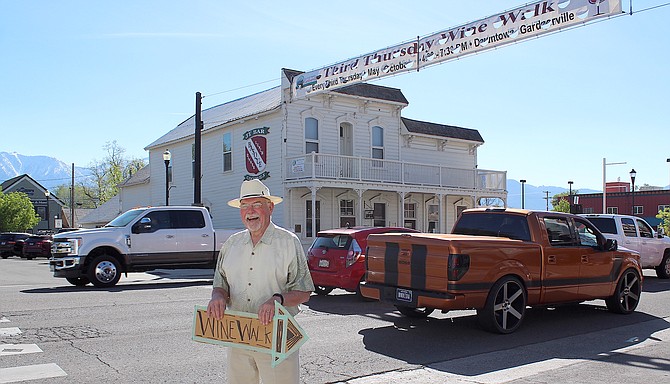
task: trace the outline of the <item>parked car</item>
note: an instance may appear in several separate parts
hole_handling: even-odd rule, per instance
[[[310,247],[307,254],[308,264],[315,287],[315,292],[320,295],[328,295],[335,287],[360,294],[359,283],[364,280],[365,270],[365,250],[367,246],[367,237],[371,234],[418,232],[411,229],[399,227],[348,227],[320,231]]]
[[[28,233],[9,232],[5,232],[0,234],[0,257],[5,259],[11,256],[21,256],[22,252],[23,240],[24,240],[32,235]]]
[[[22,255],[23,258],[30,260],[36,257],[42,257],[49,258],[51,253],[51,248],[53,240],[53,235],[35,235],[31,236],[24,240]]]
[[[583,214],[579,216],[585,217],[592,223],[608,238],[615,239],[620,246],[639,252],[641,261],[642,268],[651,268],[655,269],[659,278],[666,279],[670,279],[670,238],[654,231],[650,224],[642,218],[628,215],[612,214]]]

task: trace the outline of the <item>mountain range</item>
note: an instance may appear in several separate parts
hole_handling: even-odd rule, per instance
[[[20,175],[27,174],[47,189],[53,189],[58,186],[63,185],[70,185],[72,181],[71,174],[73,167],[55,158],[46,156],[27,156],[16,153],[0,152],[0,182],[7,180]],[[75,183],[90,175],[91,171],[87,168],[75,166]]]
[[[71,183],[71,166],[55,158],[46,156],[27,156],[16,153],[0,152],[0,182],[23,174],[27,174],[48,189],[53,189],[58,186]],[[554,195],[569,191],[565,188],[553,186],[535,186],[525,183],[524,188],[524,207],[530,209],[543,210],[547,209],[547,195],[549,199],[549,209],[551,209],[551,199]],[[508,206],[512,208],[521,208],[521,182],[509,178],[506,185],[508,193]],[[83,167],[75,167],[75,182],[90,175],[90,169]],[[603,191],[583,189],[579,189],[579,193],[600,193]]]

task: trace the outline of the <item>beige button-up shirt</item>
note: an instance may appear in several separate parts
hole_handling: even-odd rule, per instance
[[[249,231],[245,230],[232,235],[223,245],[220,251],[214,277],[213,286],[225,289],[229,294],[230,298],[227,304],[228,308],[232,310],[251,313],[257,313],[260,306],[274,294],[296,290],[310,292],[315,290],[301,243],[296,235],[283,228],[277,226],[271,222],[259,242],[254,247]],[[291,314],[296,315],[299,311],[299,307],[286,307]]]

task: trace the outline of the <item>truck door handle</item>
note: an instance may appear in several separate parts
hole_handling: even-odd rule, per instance
[[[170,239],[175,237],[173,236],[175,235],[166,235],[166,238]]]
[[[556,264],[556,256],[554,255],[549,255],[548,258],[548,263],[552,264]]]
[[[582,255],[581,258],[581,262],[584,263],[588,263],[589,259],[588,261],[588,256],[586,255]]]
[[[209,234],[201,234],[201,237],[209,237]]]

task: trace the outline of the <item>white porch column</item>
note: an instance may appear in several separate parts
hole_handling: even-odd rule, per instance
[[[362,197],[365,191],[366,190],[360,189],[355,189],[356,194],[357,192],[358,198],[358,208],[359,208],[357,213],[356,222],[359,226],[363,224],[364,212],[363,214],[364,209],[363,204],[363,199]]]
[[[312,209],[311,216],[311,227],[312,225],[311,232],[313,237],[316,238],[317,234],[316,227],[316,196],[318,188],[317,188],[313,186],[311,188],[310,186],[311,196],[311,205]]]
[[[446,202],[443,200],[446,199],[445,195],[441,194],[437,194],[438,200],[439,219],[438,222],[438,233],[446,233],[446,227],[445,223],[447,219],[446,216],[446,212],[445,210]]]
[[[406,192],[400,192],[399,195],[400,199],[399,210],[399,215],[398,213],[399,220],[398,227],[404,227],[404,203],[406,195]]]

